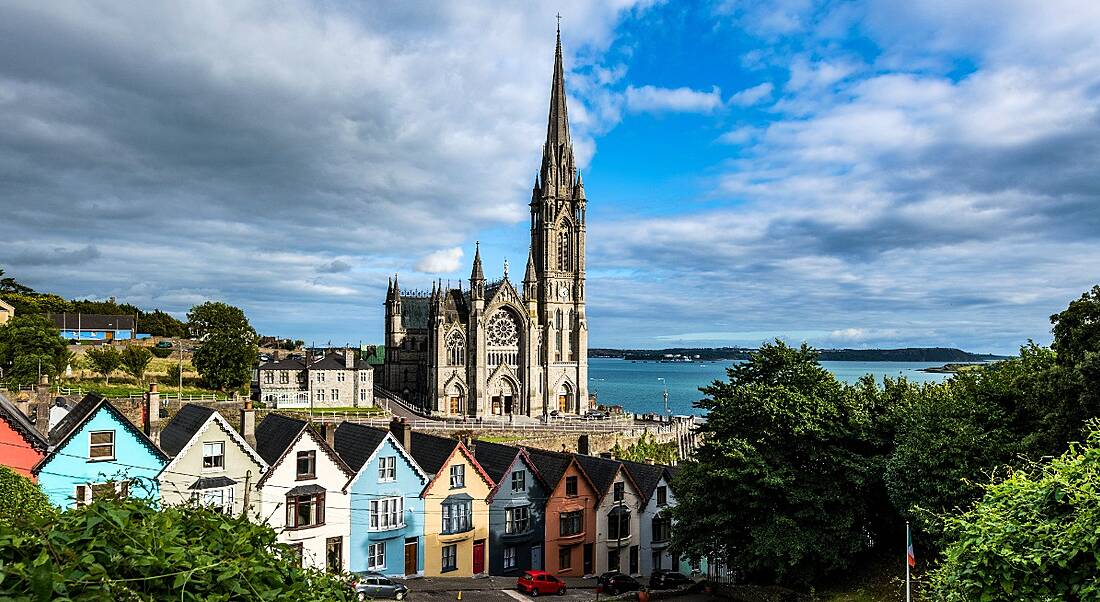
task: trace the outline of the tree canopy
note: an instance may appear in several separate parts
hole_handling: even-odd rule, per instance
[[[117,350],[110,346],[88,348],[85,354],[86,360],[93,371],[103,376],[108,384],[111,374],[122,365],[122,356]]]
[[[149,349],[141,346],[133,345],[129,345],[121,352],[121,363],[126,373],[132,376],[140,382],[144,382],[145,378],[145,373],[152,359],[153,355]]]
[[[0,598],[16,601],[179,600],[263,600],[308,601],[351,600],[351,593],[342,577],[303,568],[292,549],[276,541],[276,533],[268,526],[254,524],[243,516],[233,517],[194,506],[169,506],[159,509],[140,499],[112,500],[97,501],[84,508],[68,510],[49,520],[30,521],[23,529],[12,529],[0,522],[0,564],[3,568]]]
[[[45,317],[37,315],[17,315],[0,328],[0,366],[3,370],[5,380],[18,386],[36,383],[39,372],[46,375],[55,376],[65,367],[59,366],[67,356],[67,347],[58,330]]]
[[[241,309],[219,302],[208,302],[195,307],[188,313],[189,331],[203,342],[193,355],[193,364],[207,386],[221,390],[237,389],[250,382],[252,369],[255,365],[258,352],[257,335]]]

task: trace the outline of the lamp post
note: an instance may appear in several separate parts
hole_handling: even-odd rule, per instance
[[[658,377],[657,380],[662,382],[664,386],[663,395],[664,407],[665,415],[669,417],[671,413],[669,403],[669,393],[667,384],[667,380],[663,377]]]

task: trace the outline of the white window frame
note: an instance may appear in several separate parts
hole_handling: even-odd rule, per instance
[[[331,389],[331,401],[335,402],[340,400],[339,399],[339,389],[335,388]]]
[[[379,473],[378,482],[383,483],[396,481],[396,456],[379,457]]]
[[[274,372],[270,370],[264,370],[264,376],[263,383],[269,385],[274,384]]]
[[[324,389],[318,388],[320,389],[317,389],[315,400],[319,402],[321,402],[325,401],[325,393]]]
[[[325,373],[322,371],[318,371],[317,374],[317,382],[325,382]]]
[[[511,479],[511,491],[516,492],[521,492],[526,490],[526,472],[522,470],[517,470],[512,472]],[[517,488],[517,480],[519,485]]]
[[[115,430],[98,430],[89,432],[89,449],[88,456],[91,461],[108,461],[116,459],[116,445],[117,439]],[[110,443],[92,443],[94,436],[103,433],[110,433]],[[106,456],[94,456],[92,450],[97,448],[110,448],[110,454]]]
[[[225,441],[215,441],[213,442],[203,442],[202,446],[203,460],[201,472],[205,473],[216,472],[225,472]],[[206,467],[206,461],[208,457],[213,458],[221,457],[221,461],[220,466]],[[220,453],[214,454],[207,454],[208,446],[212,447],[216,446],[220,446]]]
[[[360,390],[360,401],[364,402],[367,401],[367,390],[364,388]]]
[[[465,488],[465,464],[455,464],[450,467],[450,488],[452,489]]]
[[[344,382],[346,377],[345,376],[345,372],[343,371],[338,371],[337,374],[337,382]]]
[[[230,515],[233,513],[234,498],[234,489],[231,485],[226,487],[215,488],[193,491],[191,500],[202,506],[207,506],[220,513]],[[218,504],[214,499],[216,493],[220,501]]]
[[[403,501],[403,496],[394,496],[369,501],[369,531],[383,531],[401,528],[405,527]]]
[[[503,568],[507,569],[516,567],[516,546],[507,546],[504,548],[503,561]]]
[[[368,544],[368,556],[367,563],[368,569],[373,570],[381,569],[385,568],[386,552],[385,542],[374,543]]]

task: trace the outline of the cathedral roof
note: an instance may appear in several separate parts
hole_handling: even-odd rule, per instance
[[[429,324],[430,308],[430,299],[427,297],[411,297],[404,297],[402,301],[402,323],[405,328],[416,328],[420,329],[427,328]]]

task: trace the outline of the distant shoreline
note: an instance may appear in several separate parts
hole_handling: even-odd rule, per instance
[[[973,353],[954,348],[903,348],[899,349],[828,349],[819,351],[818,361],[886,362],[943,362],[945,372],[950,364],[973,364],[1004,359],[1008,356]],[[589,348],[589,357],[615,358],[636,361],[667,363],[681,363],[747,360],[756,349],[726,347],[722,348],[674,348],[654,350],[642,350],[599,348]]]

